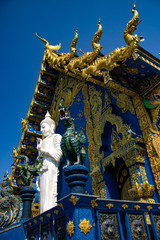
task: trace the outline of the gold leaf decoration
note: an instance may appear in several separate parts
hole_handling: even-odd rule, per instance
[[[76,205],[78,200],[80,199],[78,198],[76,198],[76,197],[72,195],[69,200],[69,201],[73,203],[73,205]]]
[[[139,205],[135,205],[134,207],[136,210],[140,209],[140,206]]]
[[[85,233],[85,236],[89,231],[90,233],[90,229],[92,228],[92,225],[91,225],[89,220],[83,219],[85,220],[80,220],[79,228],[81,229],[81,232]]]
[[[153,207],[149,205],[148,207],[147,205],[147,209],[150,211],[152,208]]]
[[[59,203],[58,206],[59,206],[63,209],[61,210],[64,210],[64,207],[62,203]]]
[[[91,200],[91,204],[92,208],[99,206],[98,205],[96,201],[96,198],[95,200]]]
[[[49,219],[51,217],[51,213],[47,213],[46,217],[47,216]]]
[[[114,205],[110,203],[106,204],[106,207],[109,209],[113,207],[114,207]]]
[[[59,214],[59,210],[55,210],[54,212],[57,216]]]
[[[71,237],[72,234],[74,234],[74,228],[73,221],[69,221],[67,225],[67,231],[69,236]]]
[[[121,205],[124,210],[128,208],[128,205],[126,204],[122,204],[124,205]]]

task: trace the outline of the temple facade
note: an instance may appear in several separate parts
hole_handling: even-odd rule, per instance
[[[134,32],[139,23],[139,15],[134,5],[132,12],[133,16],[124,31],[124,38],[126,46],[116,49],[106,55],[102,54],[100,40],[102,33],[102,26],[99,19],[92,42],[93,51],[84,53],[80,56],[76,56],[76,46],[78,39],[78,29],[71,43],[70,53],[59,53],[60,45],[52,46],[46,40],[36,35],[45,45],[45,51],[35,91],[26,118],[22,120],[23,133],[18,148],[14,150],[14,165],[12,173],[8,178],[15,195],[19,196],[21,190],[27,185],[24,177],[34,180],[28,183],[35,189],[35,197],[32,204],[31,219],[30,216],[17,223],[3,225],[7,216],[1,211],[0,239],[10,239],[14,234],[21,239],[54,239],[58,240],[63,239],[93,239],[97,240],[114,239],[160,239],[160,160],[160,61],[140,46],[138,36]],[[85,154],[85,163],[79,168],[73,163],[65,168],[66,162],[65,151],[60,161],[57,190],[57,206],[40,214],[40,197],[36,187],[36,179],[32,174],[26,175],[34,169],[29,168],[22,176],[22,169],[26,160],[29,166],[35,166],[37,155],[37,138],[41,138],[40,123],[44,118],[47,110],[56,125],[56,132],[63,136],[66,130],[64,123],[61,119],[60,105],[68,113],[67,117],[75,119],[72,123],[74,134],[80,134],[86,137],[83,147]],[[82,179],[75,180],[75,175],[81,174],[85,165],[87,170],[86,174],[82,191],[77,186]],[[74,172],[73,180],[66,180],[69,174],[67,170],[73,165]],[[75,182],[75,188],[70,188],[71,182]],[[1,201],[6,197],[2,195]]]

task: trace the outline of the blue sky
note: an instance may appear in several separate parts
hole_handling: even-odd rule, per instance
[[[61,43],[61,48],[59,52],[70,52],[70,45],[77,27],[79,36],[77,48],[85,52],[92,50],[91,42],[95,32],[97,31],[97,24],[100,17],[103,29],[103,33],[100,42],[103,47],[102,53],[106,54],[118,47],[126,45],[123,39],[123,32],[128,22],[132,17],[132,9],[134,1],[128,0],[124,1],[114,0],[110,1],[102,0],[74,1],[70,0],[66,1],[40,0],[30,0],[26,1],[18,0],[0,0],[0,29],[1,33],[0,42],[1,50],[0,65],[1,87],[0,101],[1,105],[1,115],[0,119],[1,125],[0,150],[0,161],[1,165],[0,178],[1,183],[4,173],[7,169],[11,173],[11,165],[13,161],[12,155],[14,146],[17,150],[22,134],[21,123],[21,119],[26,117],[28,111],[38,78],[44,51],[44,44],[35,35],[36,32],[42,37],[48,40],[51,45]],[[142,21],[138,26],[136,32],[139,36],[142,32],[145,41],[139,44],[159,59],[160,45],[160,23],[159,19],[160,5],[160,0],[137,0],[136,7],[139,13],[140,18]]]

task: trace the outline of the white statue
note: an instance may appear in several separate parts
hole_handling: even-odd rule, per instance
[[[45,114],[45,119],[41,121],[40,125],[42,134],[43,134],[44,138],[43,140],[39,138],[37,138],[37,145],[38,155],[43,154],[43,164],[41,169],[40,170],[40,174],[38,178],[37,185],[40,192],[40,213],[41,213],[51,208],[56,206],[57,198],[57,186],[58,168],[62,154],[60,144],[62,136],[59,134],[55,134],[55,123],[53,119],[52,121],[50,114],[47,112],[46,116]]]

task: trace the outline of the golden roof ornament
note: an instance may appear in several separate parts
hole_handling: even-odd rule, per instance
[[[124,39],[127,45],[126,47],[118,48],[106,55],[100,58],[100,51],[102,47],[99,43],[102,33],[102,27],[100,23],[100,18],[98,24],[98,29],[94,36],[92,40],[92,44],[93,50],[92,52],[87,52],[85,53],[81,51],[83,55],[76,58],[76,49],[75,47],[77,43],[78,39],[78,34],[76,29],[74,40],[73,38],[70,48],[72,52],[59,54],[55,52],[61,47],[61,45],[51,46],[48,41],[40,37],[36,34],[37,37],[47,45],[45,45],[46,51],[46,59],[51,68],[64,67],[65,72],[70,71],[74,73],[80,72],[82,75],[82,77],[87,79],[92,76],[102,76],[104,79],[104,83],[107,83],[108,80],[112,80],[109,73],[115,68],[119,66],[119,62],[124,63],[127,59],[131,57],[135,60],[137,59],[136,51],[137,51],[139,40],[137,34],[133,35],[134,31],[135,31],[138,24],[140,24],[138,11],[136,9],[136,1],[133,6],[132,13],[134,14],[132,19],[128,23],[124,32]]]
[[[92,75],[97,76],[104,76],[104,80],[105,84],[108,80],[111,80],[109,73],[110,71],[119,66],[118,62],[125,62],[128,58],[132,56],[135,61],[137,57],[136,53],[138,46],[139,40],[137,35],[134,36],[133,33],[136,29],[136,27],[139,23],[139,15],[137,11],[135,9],[135,3],[132,11],[134,14],[133,18],[128,23],[126,28],[124,32],[124,39],[127,45],[128,46],[124,47],[118,48],[113,51],[107,55],[103,57],[97,58],[91,65],[86,68],[82,70],[82,75],[84,78],[88,78]]]
[[[61,42],[59,45],[55,45],[55,46],[49,44],[49,43],[46,39],[42,38],[39,36],[38,35],[36,32],[36,36],[43,42],[47,44],[45,46],[46,50],[57,51],[61,48]]]
[[[69,70],[74,73],[75,73],[81,69],[85,68],[89,64],[98,56],[102,47],[99,43],[98,43],[101,37],[102,33],[102,27],[100,23],[100,19],[99,18],[98,26],[98,30],[95,34],[93,38],[92,43],[93,51],[91,52],[83,53],[83,55],[79,57],[77,57],[71,60],[67,66],[65,68],[66,73]]]
[[[52,65],[50,66],[55,68],[59,67],[63,67],[62,66],[64,67],[76,54],[77,50],[76,51],[76,46],[78,39],[78,27],[76,30],[74,39],[72,41],[70,48],[71,52],[67,53],[63,53],[59,56],[55,56],[57,57],[53,56],[52,62],[50,59],[49,64]]]

